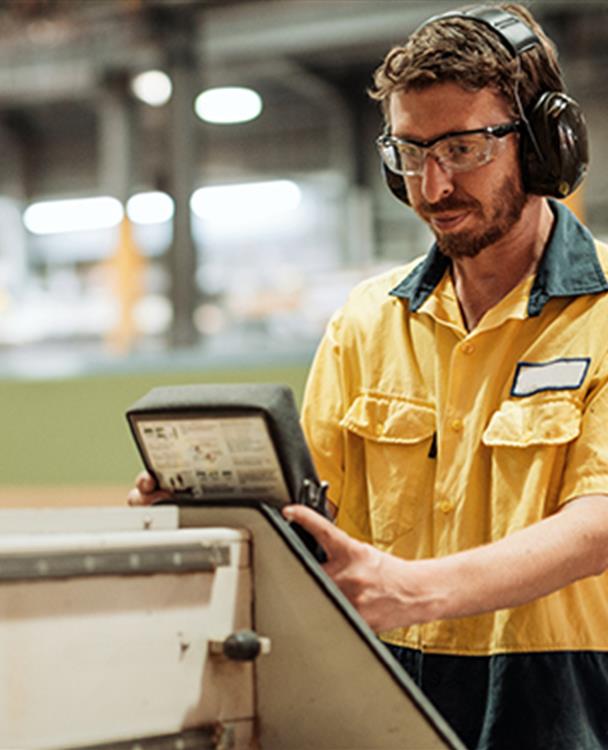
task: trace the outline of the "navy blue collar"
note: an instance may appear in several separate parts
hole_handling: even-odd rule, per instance
[[[587,228],[582,225],[565,205],[549,199],[550,206],[556,218],[550,239],[539,265],[530,294],[528,305],[528,316],[533,317],[539,315],[547,301],[553,297],[577,296],[608,291],[608,282],[599,263],[593,237]],[[434,290],[450,265],[450,260],[439,251],[438,246],[434,244],[422,262],[389,293],[394,296],[408,300],[410,310],[416,312]]]

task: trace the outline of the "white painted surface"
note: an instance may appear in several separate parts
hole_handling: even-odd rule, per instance
[[[122,531],[178,529],[178,506],[168,505],[148,508],[123,508],[101,507],[4,509],[0,511],[0,535],[16,533],[52,533]]]
[[[210,722],[239,720],[239,735],[250,734],[254,712],[253,665],[209,657],[207,638],[223,639],[236,630],[251,626],[252,594],[247,535],[235,529],[192,529],[172,532],[124,532],[116,534],[0,535],[0,556],[19,551],[27,555],[42,549],[122,549],[126,546],[212,544],[229,545],[232,561],[213,572],[112,576],[0,584],[0,748],[45,750],[176,732]]]

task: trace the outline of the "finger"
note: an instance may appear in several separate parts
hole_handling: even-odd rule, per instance
[[[337,556],[347,547],[349,540],[346,534],[342,531],[336,528],[333,524],[316,512],[309,508],[302,505],[291,505],[283,508],[283,515],[287,520],[297,523],[312,535],[323,548],[327,554],[329,558]]]
[[[330,522],[322,517],[319,513],[306,506],[305,505],[287,505],[282,509],[283,515],[287,520],[298,523],[308,531],[314,534],[321,533],[326,530],[326,527],[334,528]]]
[[[127,502],[129,506],[134,506],[143,505],[143,501],[140,493],[137,489],[133,489],[128,492],[127,498]]]
[[[153,492],[157,489],[157,485],[155,480],[147,471],[141,471],[136,478],[135,483],[136,488],[143,494],[148,494]]]
[[[130,490],[127,496],[127,503],[131,506],[147,506],[170,498],[172,496],[168,492],[161,490],[149,493],[142,493],[136,487],[135,489]]]

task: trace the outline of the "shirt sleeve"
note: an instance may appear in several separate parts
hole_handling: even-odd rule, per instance
[[[343,312],[338,311],[333,317],[318,348],[312,364],[304,394],[302,413],[302,426],[319,478],[329,483],[328,498],[335,505],[339,507],[341,502],[344,480],[344,447],[342,430],[340,424],[344,411],[344,394],[341,355],[341,348],[339,340]]]
[[[558,504],[562,505],[576,497],[592,494],[608,494],[608,355],[598,370],[583,406],[579,436],[570,445]]]

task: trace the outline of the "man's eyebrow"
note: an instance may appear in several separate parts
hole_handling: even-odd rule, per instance
[[[390,127],[388,134],[397,138],[410,141],[422,142],[428,140],[428,138],[423,138],[414,134],[400,131],[395,132]]]
[[[410,134],[405,134],[396,132],[392,132],[389,134],[396,138],[414,143],[423,145],[424,144],[432,143],[445,137],[456,134],[460,134],[464,132],[468,132],[467,130],[459,129],[450,129],[450,130],[441,132],[431,137],[424,138]]]
[[[441,133],[433,137],[424,139],[392,133],[392,137],[425,147],[430,147],[435,143],[448,137],[454,136],[465,135],[475,133],[486,132],[490,129],[500,127],[496,125],[491,125],[487,126],[480,126],[473,128],[452,129]],[[506,126],[511,123],[505,123]]]
[[[446,130],[440,131],[430,136],[423,137],[422,135],[417,135],[413,133],[403,132],[392,132],[392,128],[390,134],[396,137],[406,140],[410,140],[425,143],[423,142],[434,141],[447,135],[464,133],[477,128],[465,127],[453,127]],[[484,126],[478,126],[482,128]]]

